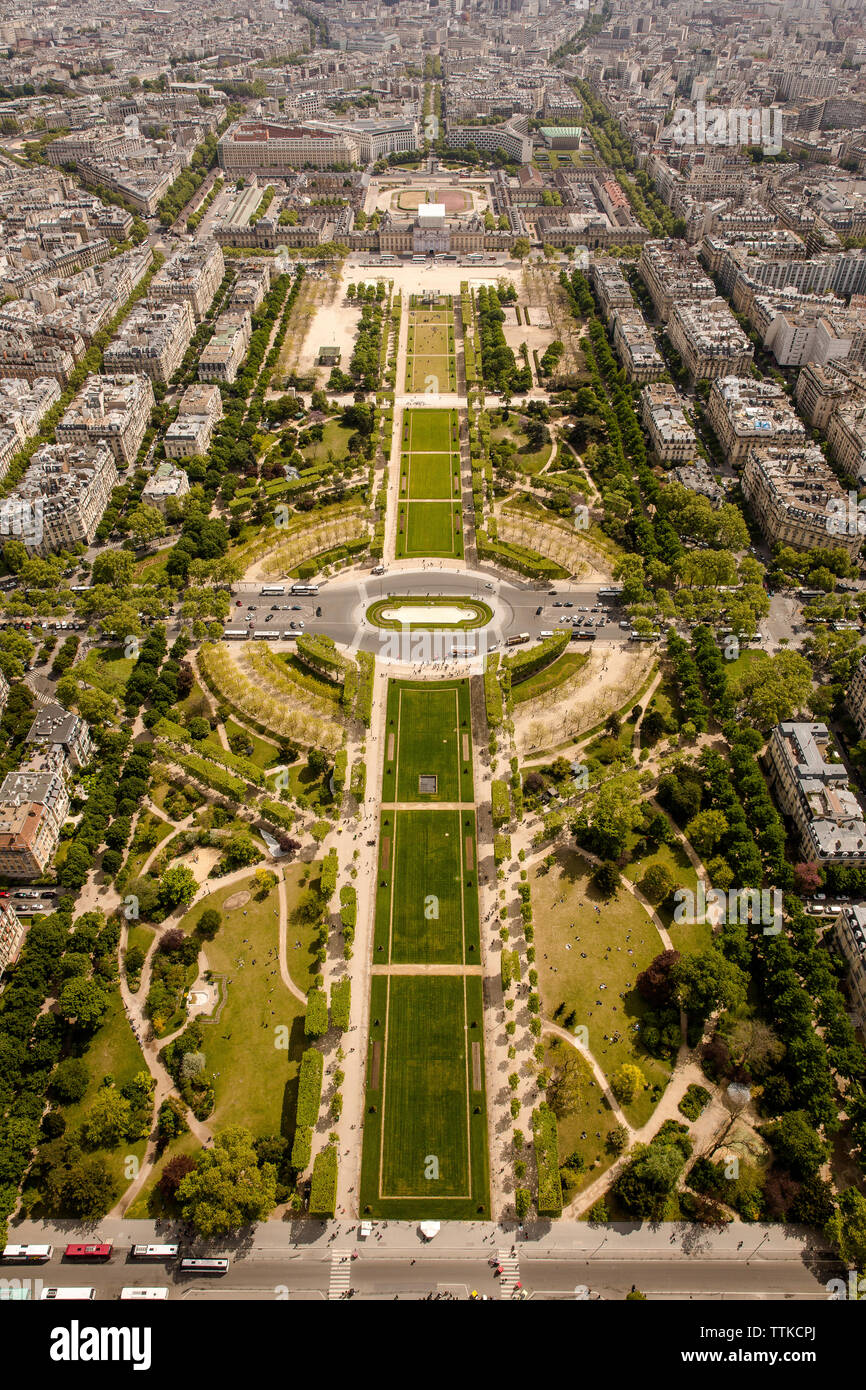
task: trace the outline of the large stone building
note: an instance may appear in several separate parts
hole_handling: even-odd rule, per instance
[[[641,393],[641,421],[647,431],[653,451],[663,462],[684,462],[694,457],[697,443],[695,434],[685,415],[682,401],[675,387],[666,383],[656,383],[644,387]]]
[[[767,445],[803,445],[806,441],[805,431],[784,390],[775,381],[751,377],[723,376],[713,381],[707,402],[707,417],[719,441],[728,462],[735,466],[741,464],[751,447],[762,448]]]
[[[7,775],[0,786],[0,874],[14,879],[27,879],[41,876],[48,866],[59,842],[60,833],[70,805],[65,758],[61,753],[48,752],[35,759],[26,767]]]
[[[851,1009],[855,1026],[866,1030],[866,903],[852,904],[843,905],[833,924],[833,939],[848,966]]]
[[[154,403],[154,394],[149,376],[137,375],[90,375],[57,426],[56,435],[58,443],[79,444],[85,445],[101,440],[107,443],[120,467],[126,467],[134,461],[145,435]]]
[[[186,472],[167,462],[161,462],[145,485],[142,494],[142,502],[152,506],[163,512],[167,511],[167,503],[172,499],[177,502],[189,492],[189,480]]]
[[[92,542],[118,476],[114,455],[104,441],[88,446],[45,445],[35,453],[26,472],[14,491],[0,502],[0,536],[20,539],[34,553],[42,555]]]
[[[862,539],[855,526],[849,529],[847,525],[847,498],[819,448],[811,443],[800,446],[753,448],[747,453],[742,479],[742,489],[763,534],[770,544],[782,544],[803,550],[832,546],[844,548],[853,556],[859,555]]]
[[[647,241],[643,246],[638,266],[648,290],[657,315],[663,322],[667,322],[675,305],[714,300],[716,293],[713,283],[702,270],[693,253],[684,242],[668,239],[663,241]]]
[[[164,264],[150,283],[149,296],[155,302],[185,300],[190,304],[196,323],[201,322],[211,305],[225,273],[225,265],[222,247],[212,240],[199,244],[185,245],[173,254]]]
[[[674,304],[671,310],[668,328],[668,335],[692,381],[731,375],[742,375],[748,371],[754,356],[754,347],[723,299],[719,298]]]
[[[18,917],[8,900],[0,898],[0,978],[8,966],[14,963],[17,958],[26,933],[26,926]]]
[[[770,782],[782,810],[794,822],[805,858],[818,863],[866,864],[866,825],[862,806],[849,785],[847,769],[826,726],[820,723],[787,721],[774,727],[767,747],[766,758]]]
[[[144,373],[154,381],[166,385],[182,362],[195,328],[192,307],[187,299],[157,302],[148,299],[134,309],[104,352],[104,366],[112,373]]]
[[[827,438],[832,456],[848,479],[862,488],[866,488],[866,403],[852,403],[840,406],[831,417],[827,430]]]
[[[220,391],[216,385],[194,384],[186,389],[179,404],[177,416],[167,430],[164,445],[167,457],[176,459],[204,455],[209,445],[215,425],[222,416],[222,405]]]
[[[222,313],[216,320],[211,338],[200,355],[197,372],[199,381],[233,383],[247,351],[251,335],[251,318],[247,310]]]

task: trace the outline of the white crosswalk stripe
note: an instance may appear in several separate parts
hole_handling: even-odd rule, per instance
[[[349,1290],[351,1283],[350,1271],[351,1265],[351,1252],[344,1250],[334,1250],[332,1254],[328,1298],[332,1300],[339,1299]]]
[[[519,1257],[503,1249],[499,1249],[497,1253],[498,1262],[502,1269],[500,1277],[500,1295],[502,1299],[512,1299],[517,1291],[517,1286],[520,1280]]]

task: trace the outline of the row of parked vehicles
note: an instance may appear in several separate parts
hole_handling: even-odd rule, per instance
[[[129,1250],[129,1259],[158,1262],[177,1261],[177,1269],[183,1273],[220,1275],[229,1271],[230,1257],[179,1257],[180,1247],[176,1244],[135,1244]],[[54,1247],[49,1244],[8,1244],[0,1253],[0,1264],[46,1264],[55,1255]],[[61,1259],[75,1263],[107,1263],[113,1258],[114,1246],[109,1242],[71,1243],[63,1249]],[[44,1301],[90,1301],[96,1298],[96,1288],[83,1286],[49,1286],[42,1289],[40,1299]],[[131,1286],[121,1290],[120,1299],[168,1299],[169,1293],[167,1286]]]

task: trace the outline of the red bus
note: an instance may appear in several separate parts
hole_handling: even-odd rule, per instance
[[[113,1248],[112,1243],[99,1243],[97,1244],[70,1244],[65,1248],[64,1255],[65,1259],[77,1259],[90,1261],[105,1260],[110,1259]]]

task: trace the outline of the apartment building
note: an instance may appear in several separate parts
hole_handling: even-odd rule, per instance
[[[26,933],[26,926],[18,917],[13,908],[6,899],[0,899],[0,978],[8,966],[14,963],[18,956]]]
[[[37,432],[42,418],[60,400],[61,394],[58,382],[52,377],[36,378],[32,383],[23,378],[7,378],[0,379],[0,479],[5,475],[13,459],[27,441]]]
[[[196,323],[200,323],[207,313],[225,274],[225,265],[222,247],[215,241],[210,241],[183,247],[170,257],[151,281],[149,296],[154,302],[185,300],[190,304]]]
[[[641,421],[649,436],[651,447],[659,459],[666,462],[683,462],[694,457],[697,442],[695,434],[685,415],[681,399],[675,387],[666,383],[655,383],[644,387],[641,393]]]
[[[620,266],[617,261],[596,257],[590,263],[589,278],[604,318],[608,321],[615,309],[634,309],[634,302],[630,288]]]
[[[115,459],[109,447],[101,441],[87,446],[45,445],[35,453],[24,476],[12,493],[0,502],[0,537],[15,536],[36,554],[43,555],[60,550],[69,550],[81,543],[90,544],[118,479]]]
[[[190,486],[186,472],[167,462],[161,462],[143,487],[142,496],[143,503],[155,507],[164,513],[169,499],[179,500],[189,492]]]
[[[636,307],[614,309],[611,321],[613,346],[631,382],[646,382],[659,378],[666,370],[664,361],[657,349],[655,340],[641,313]]]
[[[657,241],[646,241],[642,249],[638,268],[650,294],[656,314],[665,324],[669,319],[675,304],[714,300],[716,293],[713,283],[702,270],[693,253],[684,242],[672,239]]]
[[[56,850],[62,826],[68,813],[70,802],[65,761],[62,754],[46,753],[33,760],[32,764],[8,774],[0,785],[0,874],[17,879],[29,879],[44,874]]]
[[[191,303],[186,299],[156,302],[148,298],[131,312],[104,353],[104,366],[111,374],[143,373],[155,381],[166,385],[181,363],[194,333],[195,325]]]
[[[137,375],[96,375],[90,376],[57,425],[56,436],[58,443],[85,445],[101,440],[108,444],[120,468],[125,468],[135,460],[147,429],[154,402],[153,388],[149,376]]]
[[[866,362],[866,325],[862,316],[838,307],[829,309],[816,302],[791,308],[774,306],[774,311],[762,335],[763,344],[770,350],[779,366],[785,367],[802,366],[812,363],[823,365],[833,361]]]
[[[70,768],[80,770],[90,762],[94,747],[88,724],[76,713],[67,711],[61,706],[52,702],[39,708],[27,736],[26,743],[33,745],[34,751],[55,750],[62,754]]]
[[[216,385],[193,384],[186,389],[179,404],[177,416],[166,432],[164,444],[167,457],[176,459],[203,455],[208,447],[216,424],[222,416],[222,404],[220,392]]]
[[[846,702],[848,709],[861,737],[866,737],[866,654],[860,660],[849,686],[846,696]]]
[[[838,524],[836,519],[846,514],[847,498],[819,448],[811,443],[799,446],[752,448],[748,451],[742,476],[742,489],[764,536],[770,544],[785,544],[801,550],[831,546],[845,548],[853,557],[859,555],[863,537]]]
[[[866,904],[845,904],[833,922],[832,933],[833,940],[845,960],[848,970],[851,1011],[856,1028],[866,1029]]]
[[[832,363],[807,363],[798,374],[794,397],[802,414],[809,425],[823,432],[827,430],[832,414],[841,404],[853,400],[866,400],[866,373],[861,375],[848,369],[847,364]]]
[[[831,417],[827,429],[827,439],[832,456],[847,477],[862,488],[866,486],[866,403],[841,404]]]
[[[866,825],[862,806],[849,785],[847,770],[827,728],[823,723],[788,721],[775,726],[771,733],[766,755],[769,780],[782,812],[794,822],[805,858],[820,863],[866,863]]]
[[[805,444],[806,438],[804,426],[791,406],[785,391],[774,381],[768,379],[760,380],[753,377],[723,376],[713,380],[706,407],[708,419],[730,464],[740,466],[750,448],[773,444],[783,446]]]
[[[753,345],[721,297],[698,301],[674,303],[671,309],[668,327],[668,335],[673,346],[681,356],[684,366],[692,381],[731,375],[742,375],[748,371],[754,356]]]
[[[485,126],[447,123],[446,143],[451,148],[465,148],[473,144],[477,150],[492,153],[502,150],[509,160],[522,164],[532,162],[532,141],[527,129],[525,119],[521,119],[516,122]]]
[[[217,318],[211,338],[200,355],[197,374],[200,381],[230,383],[234,381],[245,356],[251,337],[251,318],[247,310],[224,313]]]

